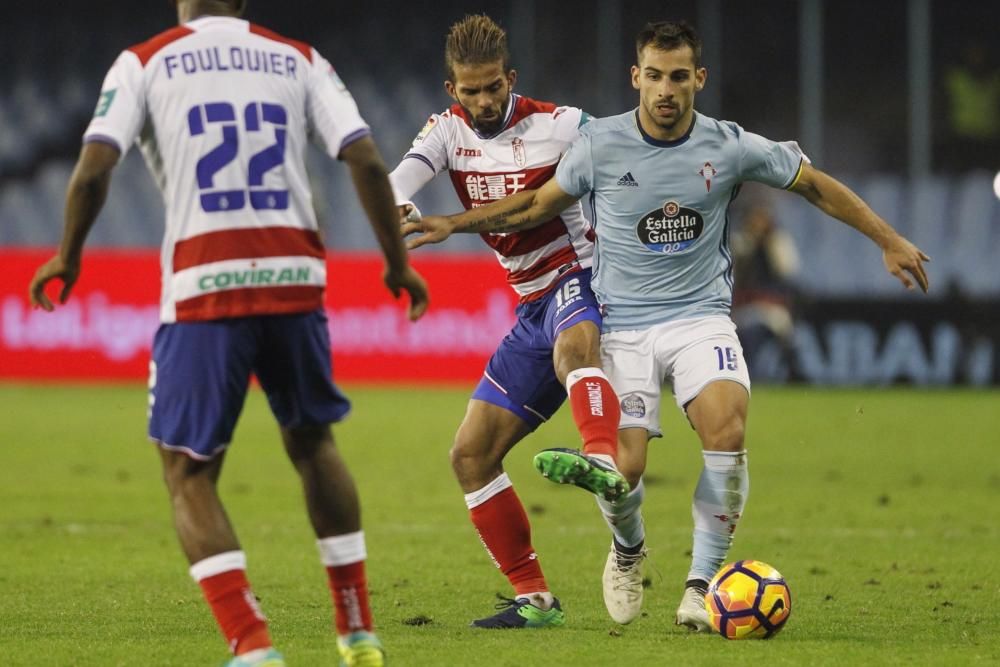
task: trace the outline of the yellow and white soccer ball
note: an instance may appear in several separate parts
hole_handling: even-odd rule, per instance
[[[785,626],[791,611],[791,596],[789,587],[780,573],[770,565],[757,560],[741,560],[723,566],[710,583],[705,598],[705,603],[713,629],[728,639],[771,638]]]

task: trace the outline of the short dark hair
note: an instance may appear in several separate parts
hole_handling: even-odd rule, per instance
[[[451,26],[446,40],[445,57],[446,71],[450,81],[454,79],[454,64],[485,64],[501,61],[504,72],[510,71],[510,57],[508,49],[506,32],[488,16],[484,14],[467,15],[460,21]]]
[[[678,21],[671,21],[651,22],[646,24],[636,37],[636,49],[637,63],[640,58],[642,50],[647,46],[651,46],[660,50],[668,51],[680,48],[686,45],[692,49],[695,67],[700,66],[702,47],[702,42],[700,37],[692,26],[682,19]]]
[[[230,7],[236,16],[242,16],[246,8],[247,2],[249,0],[220,0]],[[178,4],[178,0],[170,0],[170,5],[175,6]]]

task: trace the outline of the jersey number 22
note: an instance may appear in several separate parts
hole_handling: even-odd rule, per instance
[[[196,164],[196,175],[202,210],[209,212],[241,210],[249,199],[250,205],[254,210],[287,209],[289,200],[288,189],[264,188],[264,175],[284,163],[287,132],[287,111],[281,105],[263,102],[252,102],[246,105],[242,115],[242,124],[247,134],[265,132],[268,126],[273,127],[274,142],[251,156],[248,164],[247,189],[215,189],[214,176],[238,157],[240,136],[236,111],[232,104],[225,102],[213,102],[192,107],[187,114],[190,136],[200,136],[208,130],[210,125],[217,124],[221,130],[221,142],[202,156]]]

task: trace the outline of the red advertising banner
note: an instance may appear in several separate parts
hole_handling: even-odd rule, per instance
[[[417,324],[408,322],[404,299],[396,302],[382,284],[382,262],[377,254],[331,254],[327,256],[328,287],[326,299],[334,357],[336,380],[414,383],[422,381],[475,383],[494,348],[513,324],[516,297],[504,282],[503,272],[490,255],[416,255],[412,261],[431,287],[431,308]],[[30,308],[26,289],[35,269],[51,255],[52,250],[0,250],[3,279],[0,283],[0,380],[140,380],[146,378],[152,338],[159,324],[159,259],[156,250],[90,250],[85,254],[83,272],[68,302],[50,313]]]

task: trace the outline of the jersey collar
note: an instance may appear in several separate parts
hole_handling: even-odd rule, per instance
[[[218,27],[222,26],[244,30],[249,26],[249,21],[238,17],[224,16],[207,14],[203,14],[188,21],[185,25],[197,29],[212,26]]]
[[[693,112],[691,123],[686,133],[678,139],[666,141],[657,139],[648,134],[642,127],[639,117],[639,109],[637,107],[634,113],[635,124],[643,140],[647,143],[654,146],[667,148],[681,145],[689,139],[697,122],[698,116],[697,112]]]

